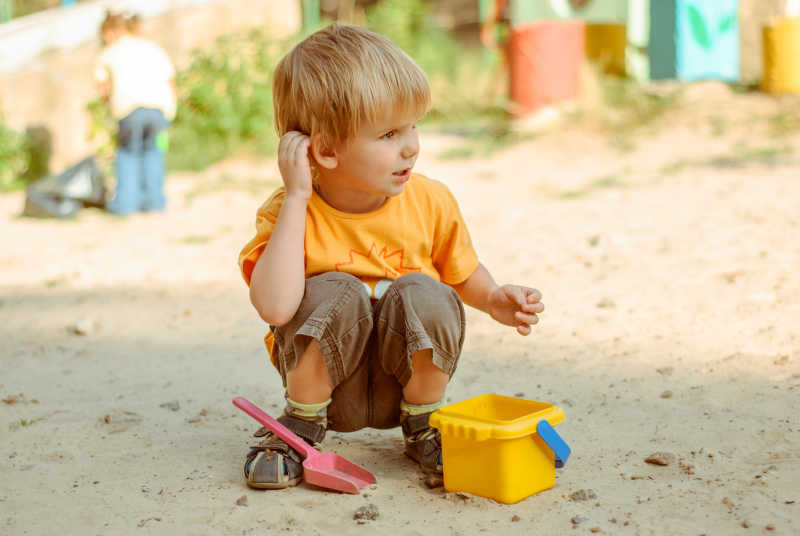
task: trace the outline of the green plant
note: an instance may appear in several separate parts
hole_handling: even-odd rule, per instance
[[[22,418],[17,421],[12,421],[14,422],[9,423],[9,430],[14,431],[18,430],[21,427],[27,427],[32,425],[40,421],[46,420],[44,416],[40,418],[28,419]]]
[[[209,51],[196,51],[188,68],[177,74],[176,81],[179,91],[178,113],[170,130],[170,149],[167,159],[171,168],[201,169],[229,154],[242,151],[270,154],[276,149],[278,140],[273,128],[273,114],[271,88],[272,75],[279,59],[290,43],[272,41],[261,29],[242,35],[231,35],[218,39]]]
[[[9,127],[4,122],[0,121],[0,191],[6,191],[19,188],[25,184],[21,177],[28,167],[29,163],[29,155],[25,148],[25,136]]]
[[[506,105],[504,88],[498,86],[496,72],[500,59],[499,52],[488,53],[484,50],[469,50],[459,45],[451,33],[435,24],[434,18],[425,2],[421,0],[381,0],[367,12],[366,21],[367,28],[392,40],[414,59],[427,75],[431,86],[432,106],[427,117],[428,122],[448,123],[495,118],[505,115]]]
[[[601,190],[623,187],[624,185],[616,175],[606,175],[595,180],[581,189],[575,190],[571,190],[560,193],[559,196],[562,199],[569,200],[582,198],[596,191]]]

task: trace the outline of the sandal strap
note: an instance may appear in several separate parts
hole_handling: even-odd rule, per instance
[[[305,440],[313,446],[323,441],[326,434],[326,427],[320,424],[300,419],[285,414],[275,419],[290,430]],[[267,427],[262,427],[254,433],[254,437],[264,437],[268,439],[276,436]]]
[[[426,414],[414,415],[410,415],[406,417],[402,424],[402,430],[406,438],[407,437],[412,437],[421,432],[430,428],[429,421],[430,413],[424,413]]]
[[[303,460],[302,456],[296,451],[290,447],[282,440],[274,436],[268,438],[256,445],[250,446],[250,451],[248,454],[248,458],[253,457],[259,452],[271,452],[277,454],[281,454],[286,457],[290,458],[296,462],[302,464]]]
[[[288,415],[284,415],[276,419],[282,424],[299,436],[304,439],[312,445],[322,442],[326,434],[326,427],[316,423],[296,418]]]

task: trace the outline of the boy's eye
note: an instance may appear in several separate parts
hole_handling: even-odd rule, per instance
[[[395,131],[393,130],[386,133],[382,136],[383,138],[388,139],[392,138],[395,134]]]

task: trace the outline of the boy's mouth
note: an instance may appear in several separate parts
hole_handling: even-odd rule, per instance
[[[408,179],[410,175],[411,168],[407,168],[402,170],[398,171],[392,173],[393,176],[400,180],[404,181]]]

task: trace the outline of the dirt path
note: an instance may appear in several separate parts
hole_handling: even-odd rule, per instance
[[[380,484],[359,496],[329,495],[304,486],[280,493],[254,492],[243,485],[239,466],[254,423],[230,404],[231,397],[244,394],[269,411],[279,412],[283,397],[277,374],[267,365],[261,340],[264,328],[250,307],[236,267],[236,253],[252,232],[254,210],[279,180],[273,162],[229,161],[194,177],[175,175],[169,181],[169,212],[120,220],[89,210],[71,223],[18,219],[22,195],[0,195],[0,397],[0,534],[50,534],[59,527],[65,534],[454,534],[794,534],[800,521],[800,420],[796,412],[800,390],[800,187],[800,136],[788,134],[778,141],[750,129],[747,118],[769,106],[750,97],[726,95],[722,104],[706,95],[703,110],[726,118],[727,131],[713,133],[719,124],[682,115],[622,153],[608,143],[609,136],[572,125],[484,158],[444,160],[435,156],[461,141],[425,132],[419,171],[449,183],[460,201],[482,259],[500,281],[532,284],[543,292],[548,309],[534,336],[524,339],[471,310],[465,352],[447,396],[454,401],[489,392],[554,402],[568,415],[558,429],[574,450],[553,489],[511,505],[425,487],[411,462],[402,455],[399,430],[330,435],[325,446],[374,470]],[[362,526],[352,519],[357,507],[376,504],[380,516]],[[665,467],[643,463],[655,450],[675,453],[677,462]],[[590,488],[597,497],[581,502],[570,495]]]

